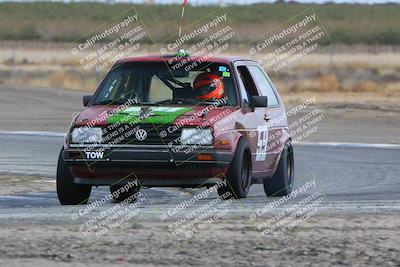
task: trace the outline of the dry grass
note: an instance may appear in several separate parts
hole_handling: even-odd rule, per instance
[[[335,92],[340,90],[340,85],[335,75],[333,74],[328,74],[322,76],[317,79],[317,83],[318,87],[317,86],[316,91],[323,92],[329,92],[333,91]]]
[[[314,95],[326,96],[328,101],[332,99],[343,101],[362,99],[361,95],[373,98],[388,98],[397,101],[400,97],[400,54],[395,53],[367,54],[349,53],[345,54],[313,54],[305,56],[299,64],[293,66],[286,71],[283,76],[277,77],[273,81],[283,95],[292,99],[297,96]],[[84,91],[93,91],[101,78],[96,80],[96,74],[83,72],[76,60],[71,55],[69,49],[49,49],[45,50],[24,48],[19,49],[15,54],[15,64],[11,61],[12,49],[0,49],[0,83],[11,83],[24,85],[56,87]],[[138,55],[143,54],[156,53],[158,46],[143,46],[143,50],[139,51]],[[234,47],[238,50],[231,50],[230,54],[248,56],[243,53],[244,47]]]
[[[61,88],[76,89],[85,88],[86,84],[84,80],[75,75],[70,74],[64,71],[58,71],[51,75],[49,79],[49,85],[52,86]]]
[[[352,89],[353,92],[374,92],[378,91],[378,85],[376,82],[372,81],[364,81],[355,85]]]

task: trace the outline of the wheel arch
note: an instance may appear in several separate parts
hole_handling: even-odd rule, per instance
[[[291,148],[292,152],[294,151],[293,148],[292,142],[292,138],[289,136],[285,141],[281,147],[280,148],[279,154],[276,159],[274,165],[273,174],[270,176],[273,176],[277,170],[277,169],[279,162],[280,159],[286,147]],[[294,158],[293,159],[294,161]]]

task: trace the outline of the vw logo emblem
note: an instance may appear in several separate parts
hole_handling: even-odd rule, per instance
[[[135,138],[136,136],[137,140],[142,141],[146,139],[147,137],[147,133],[144,129],[140,129],[135,133]]]

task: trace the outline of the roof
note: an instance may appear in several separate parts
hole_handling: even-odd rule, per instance
[[[132,62],[164,62],[168,60],[173,59],[173,61],[178,61],[184,58],[189,58],[191,62],[199,61],[203,59],[203,57],[183,57],[174,59],[175,55],[148,55],[144,56],[132,57],[122,59],[118,61],[119,63]],[[209,62],[223,63],[228,64],[238,60],[250,60],[248,59],[236,57],[223,57],[217,56],[219,57],[210,57],[206,60]]]

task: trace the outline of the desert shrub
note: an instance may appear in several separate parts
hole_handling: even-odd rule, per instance
[[[400,15],[400,5],[336,4],[330,3],[322,5],[316,4],[286,4],[283,0],[276,3],[267,3],[247,5],[229,5],[225,7],[234,27],[241,37],[231,41],[248,43],[250,41],[260,39],[267,33],[286,22],[291,18],[313,7],[333,42],[351,44],[359,43],[378,44],[400,44]],[[117,3],[71,2],[67,3],[51,2],[1,2],[0,7],[0,39],[9,40],[32,40],[73,41],[87,34],[105,23],[109,26],[116,21],[115,17],[133,8],[132,3]],[[138,12],[140,20],[144,23],[156,43],[166,39],[177,32],[180,21],[180,5],[173,4],[157,5],[147,5],[135,4],[135,8]],[[203,20],[215,11],[217,7],[210,5],[201,5],[197,6],[189,6],[186,13],[184,27]],[[318,42],[326,46],[332,42],[327,38],[323,38]],[[146,42],[153,43],[148,38]]]
[[[323,75],[318,78],[317,80],[317,84],[315,89],[316,91],[325,92],[339,91],[340,89],[340,85],[335,75],[331,74],[326,74],[328,75]]]
[[[378,89],[378,85],[376,82],[372,81],[365,81],[358,83],[352,87],[352,91],[355,92],[376,92]]]

